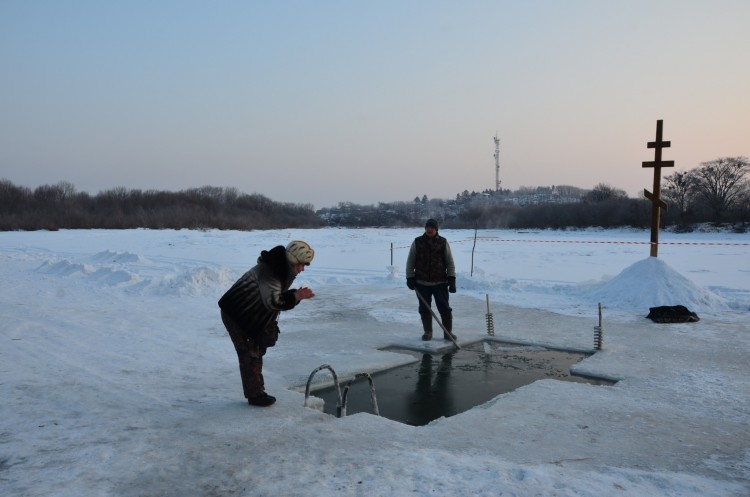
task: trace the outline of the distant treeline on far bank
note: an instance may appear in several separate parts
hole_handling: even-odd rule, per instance
[[[342,201],[335,207],[315,210],[313,205],[276,202],[260,194],[244,194],[235,189],[207,186],[174,192],[116,188],[93,195],[77,191],[73,184],[65,182],[29,189],[2,179],[0,183],[0,231],[78,229],[204,229],[249,230],[334,227],[419,227],[430,217],[438,219],[444,228],[515,229],[570,229],[592,227],[612,228],[621,227],[648,228],[651,221],[651,201],[644,198],[629,198],[624,191],[605,184],[586,190],[570,186],[559,186],[458,193],[454,199],[431,199],[424,195],[409,201],[363,205]],[[750,217],[750,183],[746,178],[750,165],[745,157],[719,159],[706,163],[691,171],[667,176],[662,183],[662,198],[669,207],[661,213],[661,224],[688,231],[693,224],[708,222],[728,224],[740,231],[745,231]]]

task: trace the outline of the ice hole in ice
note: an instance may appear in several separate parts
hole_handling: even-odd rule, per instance
[[[466,345],[462,349],[439,353],[430,353],[398,348],[387,348],[387,350],[412,354],[417,360],[412,363],[372,374],[379,414],[392,420],[415,426],[423,426],[436,419],[461,413],[503,394],[542,379],[549,379],[603,385],[614,385],[614,380],[572,374],[570,370],[572,365],[591,355],[591,353],[553,349],[539,346],[522,345],[491,341],[482,341]],[[346,415],[362,412],[373,413],[370,384],[366,378],[360,378],[351,383],[346,396]],[[324,412],[337,416],[338,403],[335,385],[311,392],[314,396],[324,400]],[[349,379],[340,379],[342,395]]]

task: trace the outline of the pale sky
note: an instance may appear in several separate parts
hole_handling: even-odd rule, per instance
[[[564,184],[587,188],[603,182],[634,195],[652,187],[653,170],[640,167],[655,156],[645,145],[655,139],[656,119],[664,119],[664,139],[672,142],[662,157],[677,163],[662,176],[724,156],[750,155],[750,0],[392,1],[196,1],[0,0],[0,178],[31,188],[64,180],[92,194],[115,187],[174,190],[210,185],[265,195],[273,200],[327,207],[346,201],[364,204],[420,198],[452,198],[461,191],[495,188],[494,135],[499,137],[502,188]]]

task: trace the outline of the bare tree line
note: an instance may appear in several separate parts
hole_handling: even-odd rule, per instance
[[[725,157],[702,163],[698,168],[683,172],[676,172],[666,177],[663,192],[664,197],[674,208],[668,217],[675,223],[682,225],[703,221],[740,223],[747,224],[750,214],[750,182],[747,178],[750,168],[750,163],[747,157]]]
[[[15,185],[6,180],[0,180],[0,230],[79,229],[103,228],[110,229],[142,228],[159,229],[207,229],[212,228],[246,230],[294,227],[303,228],[316,228],[324,224],[315,213],[312,204],[279,203],[259,194],[242,194],[234,188],[222,188],[207,186],[175,192],[151,190],[144,191],[115,188],[92,196],[84,192],[77,192],[72,184],[64,182],[53,185],[42,185],[33,190]]]
[[[624,227],[647,228],[650,222],[651,202],[643,198],[629,198],[625,192],[606,184],[600,184],[588,191],[574,187],[524,187],[515,192],[505,191],[464,192],[449,200],[415,197],[414,201],[362,205],[346,202],[316,212],[311,204],[279,203],[259,194],[246,195],[236,189],[207,186],[175,192],[116,188],[91,196],[66,182],[40,186],[33,190],[0,179],[0,231],[109,228],[192,229],[231,229],[244,230],[290,228],[315,228],[325,226],[366,227],[370,226],[399,227],[420,226],[428,216],[439,219],[443,227],[458,228],[566,229],[596,226],[605,228]],[[750,219],[750,163],[746,157],[726,157],[703,163],[694,169],[665,176],[661,194],[669,208],[660,216],[664,225],[687,231],[698,222],[729,223],[744,232]]]
[[[426,195],[415,197],[413,202],[380,203],[376,207],[343,202],[336,207],[319,211],[329,225],[353,227],[362,226],[416,226],[430,216],[439,219],[444,227],[465,228],[557,229],[595,227],[613,228],[619,227],[648,228],[651,221],[651,202],[643,198],[629,198],[624,191],[601,182],[590,191],[568,186],[530,188],[525,186],[514,192],[505,191],[464,192],[457,195],[455,200],[428,199]],[[750,182],[747,177],[750,170],[750,163],[746,157],[726,157],[702,163],[697,168],[684,172],[676,172],[664,179],[661,197],[668,203],[668,209],[661,214],[663,226],[672,226],[679,230],[688,230],[696,223],[730,224],[740,231],[746,230],[750,217]]]

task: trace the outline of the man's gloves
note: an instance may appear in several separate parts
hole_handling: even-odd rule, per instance
[[[448,282],[449,292],[452,293],[456,293],[456,278],[454,277],[448,277]]]
[[[411,278],[407,278],[406,283],[407,281],[407,287],[411,290],[415,290],[416,288],[416,278],[414,277],[409,277]]]

